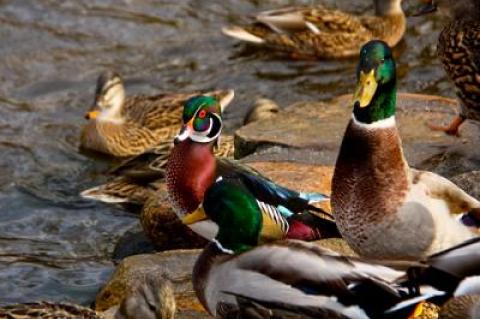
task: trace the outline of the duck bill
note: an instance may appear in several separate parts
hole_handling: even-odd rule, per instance
[[[412,14],[412,16],[420,16],[432,13],[436,11],[437,11],[437,7],[433,0],[429,0],[431,1],[425,1],[428,2],[418,8],[417,11]]]
[[[182,126],[179,133],[175,136],[174,140],[174,144],[178,144],[184,141],[192,135],[193,131],[193,118],[192,120]]]
[[[89,120],[93,120],[97,118],[99,116],[100,112],[98,111],[90,111],[85,114],[85,119]]]
[[[199,208],[191,213],[190,213],[182,218],[182,222],[186,225],[190,225],[208,219],[208,217],[205,212],[202,206],[199,207]]]
[[[375,71],[373,68],[370,72],[366,73],[364,71],[360,71],[360,78],[356,87],[353,99],[353,105],[362,108],[368,106],[371,102],[375,94],[378,87],[378,83],[375,78]]]

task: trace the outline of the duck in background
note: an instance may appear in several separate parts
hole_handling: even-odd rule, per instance
[[[122,79],[116,72],[106,71],[99,76],[97,83],[94,105],[85,116],[88,122],[83,128],[80,139],[80,148],[118,157],[123,157],[140,154],[153,147],[157,147],[157,152],[168,150],[172,139],[181,123],[182,103],[191,97],[199,94],[198,92],[192,93],[162,94],[154,96],[135,95],[127,97]],[[216,97],[225,107],[232,101],[234,94],[233,90],[218,90],[204,93]]]
[[[343,256],[314,244],[295,240],[275,241],[282,237],[262,236],[269,225],[262,212],[256,205],[257,199],[244,191],[242,186],[229,179],[222,179],[215,182],[207,191],[204,198],[201,215],[197,212],[187,215],[182,219],[187,225],[207,218],[216,225],[218,230],[214,239],[204,250],[196,262],[193,272],[193,285],[198,298],[211,315],[222,318],[284,318],[289,316],[301,318],[405,318],[412,311],[419,301],[427,300],[441,304],[450,297],[465,277],[480,274],[480,239],[473,240],[418,262],[396,262],[385,263],[370,261],[361,258]]]
[[[263,12],[256,16],[255,22],[251,25],[243,27],[236,26],[222,28],[223,33],[234,38],[261,46],[267,47],[286,54],[293,58],[341,58],[357,56],[359,48],[366,42],[375,39],[380,39],[386,42],[392,47],[398,44],[404,35],[406,28],[406,18],[401,6],[401,0],[374,0],[375,14],[360,16],[338,10],[326,8],[320,5],[312,6],[291,7]]]
[[[241,186],[244,192],[256,199],[255,205],[264,213],[265,218],[271,220],[271,231],[286,237],[307,240],[312,240],[326,237],[339,236],[331,216],[319,208],[311,204],[326,200],[326,196],[318,193],[306,193],[294,191],[278,185],[251,168],[238,162],[225,159],[216,158],[212,151],[223,128],[221,104],[212,97],[206,96],[196,96],[185,103],[183,115],[183,125],[180,132],[175,139],[175,145],[168,159],[166,174],[166,183],[171,205],[179,218],[195,211],[202,216],[202,203],[205,192],[218,180],[227,179],[232,181]],[[203,237],[210,240],[215,237],[216,229],[215,225],[208,221],[202,221],[198,223],[191,223],[190,227]]]
[[[427,0],[426,3],[416,15],[421,15],[437,11],[437,8],[443,14],[447,16],[449,20],[439,37],[437,47],[438,55],[449,78],[453,81],[456,87],[457,95],[460,101],[461,111],[447,127],[429,124],[432,129],[439,130],[451,135],[458,135],[459,128],[464,121],[468,119],[480,122],[480,3],[476,0]]]
[[[63,303],[40,302],[9,305],[0,308],[0,318],[19,319],[49,318],[76,319],[172,319],[175,317],[176,305],[173,286],[169,281],[163,277],[153,276],[147,276],[144,282],[137,287],[121,302],[119,306],[115,306],[103,312],[97,312],[89,308],[78,305]]]
[[[431,172],[415,170],[409,167],[403,153],[400,136],[395,123],[396,101],[396,67],[391,50],[385,42],[376,40],[365,44],[361,49],[357,75],[358,81],[353,100],[353,114],[344,134],[333,177],[331,201],[337,225],[343,237],[356,253],[364,257],[380,259],[418,259],[453,246],[478,235],[478,222],[480,202],[466,193],[450,181]]]

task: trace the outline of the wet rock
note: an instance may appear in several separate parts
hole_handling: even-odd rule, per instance
[[[321,102],[305,102],[295,103],[279,113],[274,118],[263,120],[249,124],[241,128],[236,132],[235,141],[236,152],[242,157],[258,152],[260,153],[247,158],[267,160],[274,158],[278,160],[286,159],[293,155],[302,162],[329,165],[334,165],[345,128],[351,116],[351,96],[343,95],[327,103]],[[411,166],[419,168],[432,170],[447,176],[469,171],[479,167],[480,163],[480,149],[476,146],[480,141],[480,131],[477,125],[469,121],[462,126],[460,138],[448,136],[441,132],[430,130],[424,123],[428,121],[438,123],[450,121],[453,117],[458,104],[456,100],[435,96],[404,93],[398,93],[397,120],[403,142],[405,154]],[[275,146],[275,150],[270,150]]]
[[[464,173],[454,176],[451,180],[451,181],[458,185],[461,188],[469,194],[474,197],[478,199],[480,199],[480,171],[474,171],[470,172]]]
[[[111,279],[97,295],[95,303],[95,310],[102,311],[119,304],[126,294],[130,293],[133,287],[144,280],[145,276],[164,276],[173,283],[177,305],[177,318],[209,318],[198,301],[193,290],[191,282],[191,273],[195,262],[201,250],[178,250],[147,255],[138,255],[129,257],[122,261],[117,268]]]
[[[272,100],[264,98],[260,98],[255,101],[255,103],[252,108],[247,114],[244,120],[244,125],[255,122],[261,120],[269,119],[274,118],[280,109],[278,105]]]

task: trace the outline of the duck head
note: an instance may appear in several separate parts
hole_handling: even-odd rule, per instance
[[[143,282],[134,289],[121,303],[114,317],[116,319],[132,319],[136,318],[151,319],[173,319],[176,309],[176,305],[174,293],[174,289],[170,281],[163,277],[159,276],[152,276],[148,275]]]
[[[121,121],[122,119],[121,113],[125,98],[125,91],[122,79],[115,71],[106,71],[99,76],[97,82],[94,104],[89,112],[85,116],[86,119],[91,120],[97,119],[115,122]]]
[[[390,118],[395,114],[396,98],[396,68],[391,49],[385,42],[378,40],[374,40],[367,43],[361,48],[360,55],[360,60],[357,69],[357,86],[355,90],[353,101],[353,115],[356,120],[365,124],[369,124]]]
[[[221,117],[222,111],[222,106],[214,97],[208,96],[197,96],[185,101],[183,115],[183,124],[179,133],[175,138],[174,142],[177,144],[188,139],[198,143],[208,143],[215,142],[218,138],[220,136],[223,125]]]
[[[201,221],[209,219],[217,225],[218,231],[214,240],[220,250],[226,253],[235,254],[246,251],[258,245],[260,241],[260,235],[262,227],[262,214],[255,199],[252,195],[230,182],[222,180],[215,183],[207,192],[202,206],[192,213],[185,216],[182,220],[184,224],[189,225]]]
[[[475,0],[422,0],[421,2],[423,3],[419,8],[413,15],[418,16],[424,15],[438,11],[441,14],[447,16],[451,18],[462,18],[472,16],[478,16],[480,13],[480,3]]]

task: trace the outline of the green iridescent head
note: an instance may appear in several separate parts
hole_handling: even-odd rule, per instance
[[[243,252],[253,248],[259,244],[262,228],[263,218],[262,213],[255,198],[243,188],[228,181],[222,180],[217,182],[209,188],[205,195],[203,203],[200,208],[184,217],[182,220],[186,225],[190,225],[200,221],[208,219],[215,223],[219,227],[215,240],[220,249],[225,252],[234,254]]]
[[[353,112],[356,120],[366,124],[370,124],[390,117],[395,114],[396,98],[396,67],[390,47],[384,42],[379,40],[373,40],[364,45],[361,49],[360,54],[360,60],[357,69],[357,87],[354,94],[353,104],[354,108]]]
[[[203,143],[208,143],[216,140],[219,136],[223,125],[221,117],[222,110],[219,102],[214,97],[208,96],[197,96],[185,101],[184,108],[182,119],[183,119],[183,125],[180,132],[175,139],[175,142],[180,142],[185,140],[188,138],[196,142]]]

